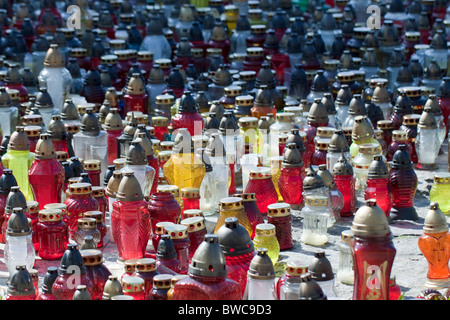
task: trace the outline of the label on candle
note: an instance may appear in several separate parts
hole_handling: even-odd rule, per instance
[[[366,270],[364,275],[364,279],[362,289],[360,293],[362,300],[387,300],[388,298],[387,294],[386,281],[385,282],[386,277],[388,262],[384,261],[381,265],[371,265],[364,260],[364,270]]]

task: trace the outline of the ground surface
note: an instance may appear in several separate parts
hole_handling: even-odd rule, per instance
[[[415,297],[423,290],[427,272],[427,262],[417,246],[419,237],[423,234],[423,222],[429,206],[429,190],[433,182],[434,172],[415,170],[418,177],[418,188],[415,198],[415,206],[420,218],[416,221],[397,221],[389,224],[394,237],[393,242],[397,251],[393,267],[393,272],[405,298],[410,299]],[[293,218],[293,237],[296,245],[290,250],[281,253],[280,258],[283,263],[291,259],[296,259],[308,265],[315,251],[322,249],[324,250],[333,267],[334,273],[337,272],[339,257],[338,247],[342,231],[351,227],[352,218],[340,219],[329,232],[329,240],[326,246],[320,247],[314,247],[302,244],[300,240],[302,224],[300,220]],[[105,240],[107,244],[103,249],[104,263],[113,274],[120,276],[123,272],[123,264],[117,262],[115,244],[109,241],[109,235]],[[40,280],[39,285],[41,285],[43,276],[49,266],[59,266],[59,261],[45,261],[37,257],[35,267],[39,272]],[[4,245],[0,245],[0,288],[5,288],[7,279],[9,275],[4,260],[3,251]],[[340,299],[351,299],[353,290],[352,286],[342,284],[336,280],[336,290]],[[439,156],[438,161],[439,167],[438,171],[448,171],[447,140],[443,145],[444,154]],[[208,231],[213,232],[217,216],[207,217],[207,225]],[[359,205],[363,204],[359,200]]]

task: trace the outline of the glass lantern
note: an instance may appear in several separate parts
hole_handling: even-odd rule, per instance
[[[303,232],[301,238],[302,242],[309,245],[316,246],[320,246],[325,245],[328,241],[327,228],[328,222],[330,215],[328,204],[328,197],[314,196],[305,196],[305,206],[302,210],[303,216]]]

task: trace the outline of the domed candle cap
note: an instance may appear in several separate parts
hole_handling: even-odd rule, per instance
[[[308,122],[313,123],[328,123],[328,114],[326,108],[322,103],[320,98],[316,98],[310,108],[309,113],[307,118]]]
[[[352,98],[352,94],[348,85],[346,84],[342,84],[341,87],[337,93],[335,104],[338,105],[344,105],[348,106],[349,105]]]
[[[367,116],[363,115],[365,116],[357,116],[355,119],[355,123],[353,124],[352,131],[352,140],[355,141],[360,141],[374,136],[373,126]]]
[[[442,110],[440,106],[438,101],[436,99],[436,95],[434,94],[430,94],[424,106],[424,111],[426,108],[430,108],[431,110],[431,112],[435,117],[443,115],[442,114]]]
[[[52,294],[52,287],[54,282],[58,276],[58,268],[54,266],[49,266],[51,267],[48,267],[43,279],[42,290],[43,293]]]
[[[183,76],[178,67],[172,67],[168,77],[167,84],[168,88],[173,88],[171,89],[180,88],[184,88],[184,81]]]
[[[348,142],[342,130],[335,130],[330,140],[328,147],[328,152],[338,153],[347,152],[349,151],[349,147]]]
[[[26,209],[27,209],[27,201],[22,191],[21,191],[19,186],[12,186],[8,195],[6,199],[6,203],[5,210],[11,212],[14,208],[19,207]]]
[[[339,159],[334,166],[332,170],[332,172],[333,176],[340,175],[348,175],[352,176],[353,174],[353,169],[352,165],[348,162],[344,154],[345,153],[342,153]]]
[[[326,281],[334,279],[334,276],[331,264],[326,256],[324,251],[319,251],[314,253],[314,257],[311,262],[308,268],[308,272],[311,274],[311,278],[316,281]]]
[[[165,77],[164,73],[159,64],[155,63],[152,68],[148,79],[148,83],[151,84],[160,84],[165,82]]]
[[[65,65],[65,60],[63,55],[59,49],[57,44],[50,44],[50,45],[49,49],[48,49],[43,63],[45,67],[54,68],[63,68]]]
[[[327,111],[328,115],[338,114],[337,113],[335,106],[335,103],[332,94],[329,92],[325,92],[324,94],[321,102],[323,103]]]
[[[72,300],[92,300],[92,298],[90,294],[87,290],[87,289],[86,285],[78,285],[74,294]]]
[[[286,145],[287,147],[289,143],[295,143],[299,152],[303,152],[305,151],[305,147],[304,145],[302,135],[301,137],[299,129],[295,128],[294,127],[288,135],[286,141]]]
[[[15,131],[11,134],[7,148],[10,150],[23,151],[30,150],[29,138],[28,137],[24,130],[24,126],[17,126]]]
[[[225,219],[225,224],[221,226],[218,230],[216,234],[218,238],[219,243],[225,256],[237,256],[246,254],[252,252],[254,249],[253,243],[249,235],[247,230],[241,225],[236,217],[230,217]]]
[[[7,224],[6,235],[11,236],[24,236],[28,235],[32,233],[29,223],[24,211],[24,208],[20,207],[14,207],[11,215],[9,219]]]
[[[291,143],[286,143],[285,151],[283,157],[282,166],[285,167],[296,167],[303,166],[302,155],[296,143],[294,142],[289,142]]]
[[[61,119],[66,120],[79,120],[79,117],[76,105],[73,103],[72,99],[66,99],[63,106],[61,113]]]
[[[123,173],[119,170],[115,170],[113,173],[112,177],[109,180],[106,188],[105,193],[108,197],[115,198],[116,198],[118,189],[119,186],[123,176]]]
[[[349,104],[349,108],[348,113],[350,115],[365,115],[367,114],[365,105],[362,99],[361,94],[354,94]]]
[[[395,169],[408,169],[412,168],[412,163],[411,158],[409,153],[406,149],[406,145],[404,144],[400,144],[398,150],[394,153],[392,161],[390,164],[390,168]]]
[[[275,273],[273,264],[268,254],[268,248],[257,248],[257,253],[251,261],[249,269],[247,274],[249,278],[260,280],[270,280],[275,278]]]
[[[122,285],[118,279],[116,275],[110,275],[104,286],[103,291],[103,300],[108,300],[112,298],[114,296],[123,294]]]
[[[440,233],[447,232],[449,229],[446,217],[441,210],[437,202],[431,202],[429,208],[429,209],[425,217],[424,225],[423,229],[424,233],[432,234],[436,234]]]
[[[300,300],[327,300],[327,296],[324,293],[320,286],[316,281],[312,279],[311,274],[309,272],[302,274],[300,277],[299,297]]]
[[[203,241],[196,250],[189,266],[189,273],[196,276],[213,277],[226,277],[227,273],[225,256],[219,243],[218,242],[218,236],[211,234],[206,234]]]
[[[9,94],[8,95],[7,88],[5,87],[0,87],[0,108],[7,107],[11,107],[12,105],[12,101]]]
[[[407,95],[405,90],[401,89],[400,88],[399,95],[396,100],[393,109],[395,112],[405,114],[411,114],[413,109],[412,104],[412,102],[408,95]]]
[[[389,170],[381,155],[376,155],[371,163],[369,167],[368,176],[369,179],[384,178],[388,178],[389,176]]]
[[[266,85],[270,88],[275,87],[276,83],[275,77],[267,61],[264,61],[261,65],[261,67],[257,75],[255,82],[255,86],[260,89],[261,85]]]
[[[144,199],[144,197],[141,186],[140,186],[139,182],[135,176],[133,171],[125,171],[117,189],[116,199],[119,201],[139,201]]]
[[[329,170],[327,169],[327,165],[325,164],[321,164],[320,166],[319,164],[319,169],[317,172],[318,175],[323,179],[325,186],[329,188],[335,184],[333,176]]]
[[[231,74],[227,66],[223,65],[221,65],[217,70],[214,76],[213,81],[214,84],[225,87],[230,85],[233,81],[232,75]]]
[[[327,79],[324,75],[324,71],[319,69],[313,79],[311,86],[311,90],[313,91],[320,92],[325,92],[329,91],[329,84]]]
[[[375,89],[373,91],[372,97],[371,101],[374,103],[389,103],[390,101],[389,93],[388,92],[386,86],[384,82],[377,82]]]
[[[141,95],[145,93],[145,90],[144,83],[140,74],[138,73],[133,73],[130,79],[126,88],[126,92],[127,94],[136,95]]]
[[[36,146],[35,151],[35,159],[43,160],[44,159],[56,159],[57,157],[53,143],[51,139],[50,138],[50,134],[46,133],[42,133],[44,134],[41,134]]]
[[[101,127],[99,120],[95,114],[94,115],[94,111],[92,108],[88,108],[81,121],[81,128],[80,126],[81,131],[88,135],[92,136],[96,136],[99,134]]]
[[[429,80],[440,80],[441,78],[441,74],[442,72],[440,67],[436,60],[436,59],[433,58],[425,70],[425,78]]]
[[[17,181],[14,176],[12,172],[12,169],[4,169],[3,172],[2,176],[0,178],[0,194],[3,195],[8,196],[12,187],[17,185]]]
[[[60,262],[59,273],[61,274],[65,274],[72,270],[72,274],[76,272],[75,270],[79,271],[82,275],[86,273],[86,268],[83,261],[81,254],[78,249],[76,244],[69,243],[65,252],[62,257]],[[68,268],[72,266],[79,267],[77,268]]]
[[[26,296],[35,294],[35,290],[31,276],[29,272],[25,266],[16,266],[16,270],[11,276],[7,284],[7,293],[14,296]]]
[[[185,91],[180,99],[180,101],[178,111],[179,113],[183,112],[190,113],[198,112],[198,106],[196,101],[194,97],[191,93],[190,91]]]
[[[376,200],[372,199],[369,199],[364,206],[360,207],[355,213],[351,229],[351,232],[356,236],[366,237],[377,236],[385,236],[390,234],[390,230],[386,215],[382,209],[376,204]]]
[[[52,140],[65,140],[66,134],[66,129],[64,123],[59,115],[53,115],[47,127],[47,132],[51,137]]]
[[[310,166],[307,171],[306,176],[303,181],[303,189],[306,190],[311,190],[323,187],[325,186],[323,179],[317,173],[314,169]]]
[[[418,125],[418,128],[427,129],[437,129],[437,124],[435,118],[435,116],[433,115],[431,107],[427,106],[423,111],[421,116],[420,117]]]
[[[267,85],[260,85],[258,90],[255,95],[254,105],[260,107],[272,107],[273,105],[273,101],[272,97],[271,92],[268,88]]]
[[[105,130],[123,130],[123,124],[122,119],[119,113],[117,108],[111,108],[105,119],[105,121],[104,126]]]
[[[162,234],[158,246],[156,255],[157,259],[164,260],[169,260],[174,259],[178,256],[177,255],[174,244],[169,234]]]
[[[126,157],[126,164],[129,165],[146,165],[148,162],[146,157],[146,153],[143,147],[140,142],[140,141],[136,139],[132,141],[127,154]]]

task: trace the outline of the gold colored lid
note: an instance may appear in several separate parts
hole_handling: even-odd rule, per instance
[[[129,259],[124,261],[124,268],[126,273],[133,273],[135,270],[137,263],[138,259]]]
[[[97,222],[96,224],[96,219],[92,218],[79,218],[77,221],[78,228],[85,228],[92,229],[96,228]]]
[[[370,155],[374,155],[379,154],[381,153],[381,149],[379,144],[375,143],[364,143],[366,144],[361,144],[359,147],[359,152],[363,154]]]
[[[49,203],[44,206],[44,209],[56,209],[61,210],[64,215],[67,209],[67,205],[63,203]]]
[[[316,133],[316,135],[322,138],[331,138],[335,132],[336,130],[335,128],[327,127],[318,127]]]
[[[57,160],[61,163],[67,161],[68,159],[68,153],[65,151],[56,151]]]
[[[69,185],[77,183],[81,181],[81,177],[72,177],[68,179],[68,183]]]
[[[233,194],[233,197],[238,197],[243,199],[243,203],[248,202],[255,202],[256,200],[256,194],[254,193],[243,193],[241,194]]]
[[[24,130],[28,137],[31,138],[39,137],[43,130],[44,129],[40,126],[39,126],[28,125],[24,127]]]
[[[140,61],[153,61],[153,52],[149,51],[138,51],[137,54],[137,60]]]
[[[39,204],[38,202],[33,200],[29,200],[28,202],[27,200],[27,206],[28,210],[31,215],[34,214],[39,213]]]
[[[188,210],[184,210],[183,213],[184,218],[197,217],[204,217],[202,210],[198,209],[186,209]]]
[[[275,236],[276,232],[276,230],[275,225],[274,225],[270,223],[262,223],[255,226],[255,235],[261,237],[270,237]]]
[[[330,139],[322,138],[319,138],[315,139],[315,145],[316,149],[320,150],[324,150],[326,151],[328,150],[329,142],[330,144]]]
[[[168,125],[168,119],[167,117],[159,116],[155,116],[151,118],[152,122],[152,125],[155,127],[167,127]]]
[[[250,179],[267,179],[272,178],[272,176],[270,168],[264,167],[258,167],[250,169],[250,175],[249,173]]]
[[[339,72],[337,75],[337,80],[340,82],[349,82],[354,81],[355,75],[353,71],[345,71],[343,72]]]
[[[124,168],[126,163],[126,158],[118,158],[113,160],[113,164],[114,164],[116,169],[118,170]]]
[[[173,276],[169,274],[159,274],[153,277],[153,287],[157,288],[158,289],[169,289],[171,285],[171,280]]]
[[[258,124],[258,118],[254,117],[241,117],[240,119],[239,117],[238,123],[240,128],[256,128]]]
[[[166,227],[175,223],[167,221],[161,221],[156,224],[156,228],[155,233],[159,235],[167,234],[166,233]]]
[[[440,172],[436,173],[435,173],[434,177],[434,181],[438,184],[450,184],[450,173]]]
[[[239,197],[228,197],[220,199],[220,210],[237,210],[243,208],[243,199]]]
[[[380,129],[393,129],[393,124],[391,120],[380,120],[378,121],[377,122],[377,128]]]
[[[405,125],[417,125],[419,123],[420,115],[418,114],[411,114],[407,115],[404,115],[403,118],[403,122],[401,122]]]
[[[266,27],[265,25],[251,25],[251,32],[257,34],[265,33],[267,28]],[[249,19],[250,17],[251,10],[249,10]],[[255,10],[257,9],[253,9],[254,12],[251,13],[256,13],[256,11]]]
[[[43,123],[42,116],[39,114],[34,114],[30,115],[25,115],[22,117],[22,121],[25,126],[34,125],[38,125]]]
[[[173,153],[171,150],[163,150],[158,153],[158,160],[163,162],[167,162],[170,158]]]
[[[254,100],[253,96],[249,95],[244,95],[246,96],[237,96],[235,99],[235,101],[236,105],[241,106],[252,106],[254,101]]]
[[[179,187],[175,185],[158,185],[157,188],[157,192],[168,192],[174,195],[175,198],[177,198],[180,196]]]
[[[195,199],[200,197],[200,192],[198,188],[190,187],[185,187],[187,188],[182,188],[180,191],[180,198],[191,199]]]
[[[44,209],[39,211],[39,221],[46,222],[48,222],[59,221],[63,219],[63,214],[62,210],[56,209]]]
[[[172,240],[176,240],[183,239],[187,238],[188,236],[187,226],[185,225],[177,224],[174,224],[166,226],[166,233],[170,236]]]
[[[68,186],[70,196],[71,195],[77,195],[92,194],[92,185],[88,183],[73,183]]]
[[[242,88],[238,86],[229,86],[224,88],[224,94],[227,96],[232,97],[236,97],[242,94]]]
[[[289,216],[291,213],[291,206],[287,203],[275,203],[267,206],[268,212],[268,216],[273,217],[280,217]]]
[[[101,161],[99,160],[92,159],[90,160],[85,160],[83,163],[83,167],[85,171],[92,171],[101,170]]]
[[[299,277],[299,276],[308,272],[308,266],[305,266],[301,264],[297,261],[288,261],[286,264],[286,273],[291,276],[294,276]]]
[[[103,213],[100,211],[88,211],[84,213],[83,212],[83,217],[86,218],[96,219],[95,220],[97,225],[98,224],[103,223]]]
[[[174,142],[172,141],[162,141],[160,144],[161,150],[164,151],[172,151],[174,144]],[[160,151],[159,155],[161,153]]]
[[[117,64],[118,59],[117,55],[111,54],[107,54],[109,55],[105,55],[101,56],[101,62],[104,64],[108,65],[109,64],[113,64],[111,65]]]
[[[64,125],[67,132],[70,133],[74,134],[79,132],[81,127],[81,123],[65,123]]]
[[[155,62],[157,64],[161,67],[160,68],[164,69],[165,68],[171,68],[172,66],[171,64],[171,60],[169,59],[163,58],[159,58],[161,59],[156,59]]]
[[[99,186],[92,186],[92,196],[95,198],[103,197],[105,194],[105,189],[103,187]]]
[[[203,217],[189,217],[191,218],[186,218],[182,220],[181,220],[180,224],[187,226],[188,233],[194,232],[202,230],[206,228],[205,223],[205,221]]]
[[[80,251],[82,258],[85,266],[95,266],[99,265],[103,263],[103,255],[101,251],[96,249],[85,249]]]
[[[392,133],[392,140],[395,141],[406,141],[408,137],[407,132],[403,130],[393,130]]]
[[[412,97],[420,97],[421,95],[421,88],[418,86],[412,86],[408,87],[403,87],[397,89],[400,90],[404,90],[407,96],[411,98]]]
[[[140,292],[144,291],[144,284],[146,282],[142,278],[134,276],[127,276],[129,277],[124,277],[122,280],[122,288],[123,292],[133,293]]]
[[[328,204],[328,198],[324,196],[320,196],[308,195],[306,196],[305,197],[305,204],[311,206],[327,206]]]
[[[276,116],[276,120],[280,122],[293,122],[294,120],[295,114],[290,112],[283,112],[281,113],[277,113]]]
[[[143,258],[136,261],[135,270],[140,273],[150,272],[154,272],[156,269],[156,260],[152,258]]]
[[[246,52],[248,56],[253,56],[251,57],[259,56],[263,56],[263,48],[261,47],[250,47],[246,49]]]

